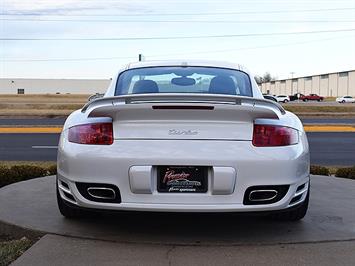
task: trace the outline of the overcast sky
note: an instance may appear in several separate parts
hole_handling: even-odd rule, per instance
[[[0,0],[0,77],[23,78],[110,78],[125,63],[137,60],[139,52],[145,55],[146,60],[173,59],[204,59],[232,61],[242,64],[256,74],[262,74],[267,71],[280,78],[289,78],[294,71],[294,77],[299,76],[355,69],[355,0],[292,0],[286,1],[276,0],[108,0]],[[190,37],[183,39],[173,39],[176,37]],[[205,38],[191,38],[201,36]]]

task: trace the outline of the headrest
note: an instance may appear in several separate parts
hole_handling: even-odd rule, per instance
[[[151,93],[157,93],[160,91],[156,82],[151,80],[138,80],[134,85],[132,90],[132,94],[136,94]]]
[[[231,77],[225,76],[217,76],[213,78],[212,77],[209,88],[209,93],[215,94],[219,94],[236,95],[236,87],[235,83]]]

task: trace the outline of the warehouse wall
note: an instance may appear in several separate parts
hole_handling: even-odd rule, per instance
[[[24,89],[25,94],[30,94],[57,93],[88,94],[101,93],[105,92],[108,87],[110,83],[110,80],[100,79],[101,80],[70,79],[0,79],[0,94],[17,94],[19,89]]]
[[[325,74],[303,77],[296,78],[283,80],[278,80],[270,82],[264,83],[260,86],[263,93],[267,93],[269,91],[270,94],[279,95],[290,95],[294,94],[298,92],[307,95],[313,93],[318,94],[322,96],[331,97],[339,96],[350,95],[355,97],[355,70],[351,70],[353,71],[340,72]]]

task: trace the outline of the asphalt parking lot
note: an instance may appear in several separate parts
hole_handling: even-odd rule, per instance
[[[311,176],[311,198],[309,212],[303,220],[298,222],[286,222],[276,221],[266,217],[242,215],[230,213],[201,214],[195,213],[140,213],[130,212],[100,215],[74,220],[68,220],[61,216],[56,206],[55,188],[55,177],[41,178],[14,184],[0,189],[0,229],[15,232],[26,230],[45,236],[13,264],[16,265],[59,265],[209,265],[265,265],[265,261],[270,265],[351,265],[355,259],[355,213],[349,210],[353,209],[355,182],[351,180],[320,176]],[[17,195],[17,200],[8,201],[13,195]]]

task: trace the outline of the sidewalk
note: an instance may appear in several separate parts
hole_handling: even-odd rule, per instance
[[[74,265],[78,266],[97,265],[123,265],[127,266],[146,265],[226,265],[304,265],[354,265],[355,259],[355,241],[325,242],[306,244],[258,245],[234,246],[183,246],[161,245],[139,244],[129,244],[105,241],[90,240],[52,235],[46,235],[12,264],[14,266],[41,266]]]

